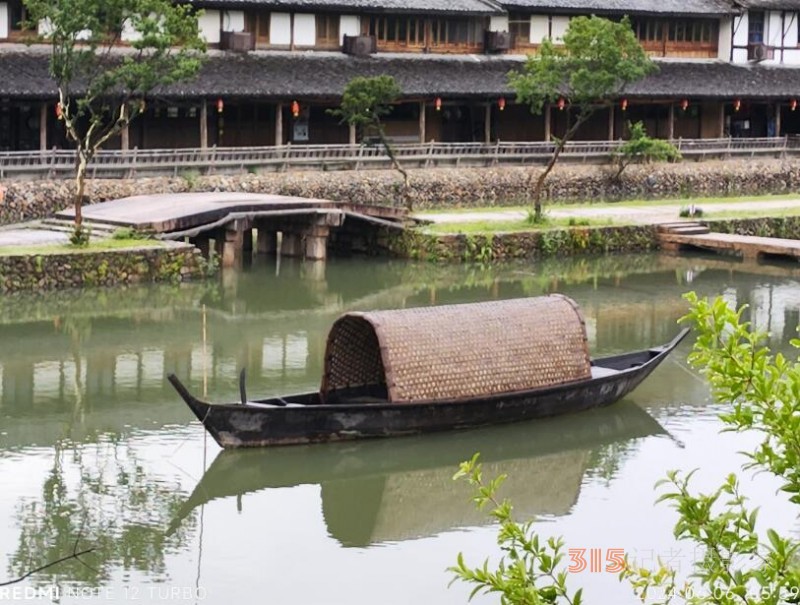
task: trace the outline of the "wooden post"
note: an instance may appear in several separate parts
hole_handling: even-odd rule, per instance
[[[487,144],[491,143],[491,127],[492,107],[492,103],[487,103],[485,106],[484,134],[484,142]]]
[[[722,139],[725,135],[725,104],[720,102],[719,107],[719,122],[718,137]]]
[[[206,99],[202,99],[201,102],[199,115],[200,125],[200,147],[205,150],[208,146],[208,111]]]
[[[266,224],[263,224],[257,228],[256,247],[256,253],[260,255],[275,254],[277,250],[277,231],[268,231]]]
[[[613,104],[609,106],[608,135],[608,140],[612,142],[615,138],[615,107]]]
[[[41,104],[40,108],[39,123],[39,133],[40,151],[47,151],[47,116],[48,106],[46,102]]]
[[[782,136],[781,131],[782,123],[781,125],[782,115],[782,108],[780,103],[776,103],[775,108],[775,136],[778,137]]]
[[[419,106],[419,142],[423,144],[426,140],[426,107],[424,101],[420,101]]]
[[[675,106],[673,102],[670,102],[668,110],[668,130],[667,137],[670,141],[674,139],[675,112]]]
[[[275,119],[275,146],[279,146],[283,145],[283,104],[277,102],[275,112],[276,110]]]
[[[549,142],[551,138],[551,107],[549,103],[544,104],[544,141]]]

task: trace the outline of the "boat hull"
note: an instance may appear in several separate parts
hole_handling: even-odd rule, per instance
[[[577,412],[609,405],[619,400],[636,388],[663,360],[686,335],[685,330],[665,346],[598,360],[594,364],[614,372],[587,380],[527,391],[486,396],[461,400],[394,404],[386,403],[362,404],[320,404],[316,392],[290,398],[308,404],[288,407],[260,407],[253,405],[205,403],[193,397],[173,374],[169,379],[195,414],[219,445],[225,448],[261,447],[386,437],[472,428],[529,420]]]

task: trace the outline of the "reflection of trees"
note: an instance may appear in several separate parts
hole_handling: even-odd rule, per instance
[[[637,440],[631,440],[629,441],[621,441],[608,444],[591,452],[586,473],[587,477],[602,479],[606,485],[610,484],[612,479],[616,478],[620,473],[621,468],[628,459],[635,455],[637,447]]]
[[[167,536],[164,529],[180,507],[182,495],[177,486],[153,479],[146,474],[144,466],[133,449],[117,442],[106,441],[84,447],[56,445],[53,464],[42,485],[41,498],[21,501],[17,507],[16,520],[20,528],[18,547],[9,562],[9,575],[15,577],[72,552],[77,541],[95,549],[80,561],[73,559],[45,570],[35,578],[41,585],[61,579],[98,586],[108,580],[111,571],[119,568],[157,574],[165,571],[164,556],[170,550],[183,546],[195,528],[193,516],[177,531]]]

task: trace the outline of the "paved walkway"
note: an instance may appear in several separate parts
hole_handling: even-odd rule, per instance
[[[623,222],[639,224],[652,224],[679,220],[679,210],[686,206],[686,202],[644,204],[633,206],[621,202],[617,204],[605,204],[594,207],[582,205],[571,207],[567,205],[544,205],[546,215],[552,218],[564,219],[575,218],[585,218],[597,220],[610,219],[615,222]],[[419,218],[437,223],[463,223],[485,221],[512,221],[526,219],[527,210],[499,208],[495,210],[426,213],[417,215]],[[766,200],[742,200],[710,203],[706,205],[698,204],[712,219],[714,214],[724,212],[763,210],[766,216],[767,211],[793,209],[800,215],[800,198],[796,199]]]
[[[69,238],[69,234],[65,232],[54,231],[43,228],[31,228],[11,227],[13,228],[0,229],[0,248],[10,246],[33,246],[68,243]]]

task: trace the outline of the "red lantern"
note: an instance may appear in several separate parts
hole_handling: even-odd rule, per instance
[[[291,112],[293,117],[296,118],[300,115],[300,106],[299,104],[296,100],[292,102],[291,107]]]
[[[504,110],[506,106],[506,101],[504,97],[500,97],[498,100],[498,107],[499,111],[504,111]]]
[[[442,106],[442,100],[440,97],[436,97],[434,102],[434,106],[436,111],[440,111]]]
[[[620,102],[620,108],[623,112],[627,110],[628,105],[628,101],[626,98],[622,98]]]
[[[733,103],[733,106],[734,112],[738,112],[740,110],[741,106],[741,100],[739,99],[735,99]]]
[[[797,103],[797,99],[791,99],[789,104],[790,108],[791,111],[795,111],[797,107],[798,101]]]
[[[223,113],[224,109],[224,102],[222,98],[218,98],[216,102],[216,109],[218,113]]]
[[[557,106],[560,111],[563,111],[566,105],[566,101],[564,97],[560,97],[557,102]]]
[[[58,120],[62,119],[63,114],[63,110],[60,102],[56,104],[55,109],[55,113],[56,117]]]
[[[682,111],[686,111],[688,108],[689,104],[689,100],[687,99],[682,99],[680,105]]]

